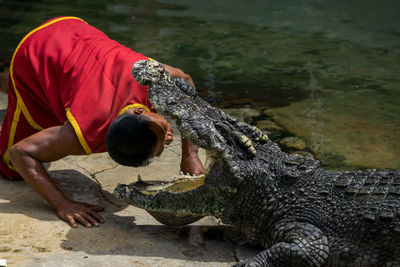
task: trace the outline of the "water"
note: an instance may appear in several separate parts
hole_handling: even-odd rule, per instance
[[[289,134],[301,137],[306,141],[310,151],[328,167],[368,168],[400,168],[400,17],[398,13],[400,2],[376,0],[362,1],[325,1],[319,0],[289,1],[270,1],[260,0],[242,1],[224,0],[214,1],[142,0],[96,1],[92,0],[14,1],[0,0],[0,58],[9,58],[22,36],[31,29],[49,18],[62,15],[78,16],[105,32],[112,38],[152,58],[181,68],[192,76],[202,96],[218,96],[215,105],[223,107],[251,107],[264,112],[260,119],[272,118],[287,130]]]

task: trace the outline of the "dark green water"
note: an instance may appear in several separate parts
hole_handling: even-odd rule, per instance
[[[215,105],[227,107],[250,107],[265,112],[264,117],[272,118],[282,126],[292,135],[302,137],[311,151],[328,166],[400,168],[400,28],[400,1],[371,0],[367,1],[324,1],[320,0],[290,1],[267,1],[263,0],[241,1],[226,0],[212,1],[144,0],[96,1],[92,0],[20,1],[0,0],[0,58],[9,58],[23,35],[47,19],[62,15],[78,16],[105,32],[112,38],[152,58],[181,68],[191,75],[203,96],[214,96]]]

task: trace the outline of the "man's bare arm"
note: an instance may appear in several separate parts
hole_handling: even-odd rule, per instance
[[[182,154],[180,166],[181,171],[185,174],[192,174],[199,175],[204,173],[205,171],[202,163],[198,155],[198,148],[186,138],[182,138]]]
[[[90,205],[86,203],[76,202],[67,198],[52,181],[41,162],[49,162],[57,160],[69,155],[82,155],[86,153],[81,146],[72,126],[68,123],[61,126],[57,126],[45,129],[31,136],[24,139],[12,146],[9,152],[9,156],[12,163],[23,178],[33,189],[56,209],[58,216],[64,220],[69,222],[72,227],[77,227],[76,220],[87,227],[97,226],[99,222],[104,222],[103,218],[95,212],[105,209],[103,207]]]
[[[186,80],[195,87],[195,85],[190,75],[187,74],[180,69],[178,68],[173,67],[163,63],[161,63],[171,76],[171,77],[176,78],[182,78]]]
[[[198,175],[204,173],[204,168],[200,159],[198,156],[198,148],[186,138],[182,138],[182,154],[180,167],[182,172],[186,174],[193,174]],[[166,64],[163,64],[164,67],[169,73],[173,78],[182,78],[186,80],[190,83],[195,87],[194,83],[190,75],[184,73],[181,69],[170,66]]]

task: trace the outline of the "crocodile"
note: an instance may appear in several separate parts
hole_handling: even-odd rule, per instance
[[[259,244],[266,249],[253,257],[239,261],[233,266],[400,266],[400,170],[382,170],[370,169],[354,171],[343,171],[325,170],[318,160],[306,159],[299,155],[285,153],[260,130],[235,118],[212,106],[198,96],[196,90],[185,80],[172,78],[157,61],[139,61],[133,67],[132,74],[139,83],[149,86],[149,100],[156,109],[176,120],[181,135],[207,151],[208,163],[205,174],[198,176],[179,175],[170,182],[162,184],[147,184],[141,181],[129,185],[119,184],[114,192],[116,196],[131,205],[145,209],[159,221],[168,225],[185,225],[209,215],[219,218],[222,223],[240,231],[251,244]]]

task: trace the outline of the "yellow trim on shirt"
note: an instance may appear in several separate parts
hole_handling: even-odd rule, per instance
[[[76,17],[72,17],[70,16],[68,17],[62,17],[53,20],[38,27],[34,29],[24,36],[24,37],[20,42],[14,52],[11,60],[10,67],[10,74],[12,85],[17,97],[17,104],[26,118],[28,122],[34,129],[39,130],[43,130],[44,128],[38,125],[34,120],[30,114],[19,93],[16,87],[15,82],[13,75],[13,69],[14,61],[16,54],[23,43],[27,38],[37,31],[46,27],[54,23],[62,20],[71,19],[77,19],[86,22],[81,19]]]
[[[39,131],[44,129],[44,128],[38,125],[34,120],[30,114],[20,95],[15,86],[14,81],[13,82],[14,89],[17,97],[17,104],[19,108],[20,108],[28,122],[34,129],[39,130]],[[13,81],[13,78],[12,79]]]
[[[118,116],[120,116],[126,112],[127,110],[135,108],[144,108],[147,112],[151,112],[149,108],[146,106],[142,104],[136,103],[135,104],[131,104],[127,106],[126,106],[119,112]]]
[[[92,152],[85,139],[79,126],[79,125],[74,117],[70,111],[70,109],[68,108],[66,108],[66,114],[67,118],[73,127],[80,143],[81,145],[84,149],[87,155],[92,154]]]

